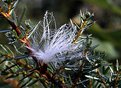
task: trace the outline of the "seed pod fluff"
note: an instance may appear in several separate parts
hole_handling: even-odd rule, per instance
[[[46,12],[44,16],[43,21],[41,21],[38,23],[30,34],[29,37],[30,37],[31,49],[30,47],[26,47],[32,51],[32,52],[31,56],[32,55],[38,59],[39,60],[45,63],[54,62],[59,62],[61,61],[70,60],[76,57],[80,57],[81,55],[81,51],[79,50],[82,46],[83,45],[79,44],[79,40],[76,44],[74,43],[73,42],[73,41],[76,35],[77,29],[77,28],[71,21],[70,24],[65,24],[61,26],[61,27],[57,29],[56,26],[54,17],[52,13],[50,13]]]

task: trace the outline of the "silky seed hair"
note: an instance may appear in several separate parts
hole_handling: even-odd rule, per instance
[[[57,29],[55,26],[54,29],[52,27],[53,23],[55,25],[56,23],[55,24],[55,19],[52,13],[50,13],[46,12],[44,16],[43,21],[40,21],[33,30],[30,34],[31,34],[30,38],[31,48],[30,47],[26,47],[32,51],[32,52],[31,56],[32,55],[38,59],[39,60],[45,63],[54,62],[58,63],[58,62],[72,59],[76,57],[81,57],[81,50],[82,44],[79,43],[79,40],[77,40],[77,44],[73,43],[73,41],[75,37],[77,32],[77,27],[72,23],[74,22],[70,21],[70,24],[65,24],[61,26],[61,27]],[[76,53],[76,51],[78,52],[80,53]]]

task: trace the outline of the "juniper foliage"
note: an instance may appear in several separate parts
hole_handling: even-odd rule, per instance
[[[104,53],[98,52],[94,49],[98,46],[96,45],[92,45],[92,37],[91,35],[87,35],[83,36],[83,32],[89,28],[94,22],[93,17],[94,15],[87,11],[83,12],[80,12],[80,25],[78,25],[72,21],[68,24],[63,25],[60,29],[61,30],[57,31],[56,22],[54,17],[52,13],[47,12],[44,17],[42,22],[41,20],[36,26],[33,26],[32,21],[28,20],[24,22],[20,22],[22,21],[23,14],[19,17],[16,16],[15,11],[18,1],[12,0],[3,0],[1,1],[0,2],[0,19],[2,19],[6,20],[8,25],[10,26],[6,29],[0,29],[0,33],[2,34],[4,33],[6,37],[4,38],[8,39],[9,43],[5,45],[0,44],[0,84],[1,87],[10,88],[27,88],[25,87],[34,88],[69,88],[120,88],[121,86],[121,69],[117,59],[115,65],[104,60]],[[53,52],[57,52],[49,56],[49,58],[45,58],[43,59],[48,59],[50,60],[46,62],[42,60],[41,61],[42,57],[40,51],[35,51],[39,49],[40,49],[41,46],[41,50],[44,50],[43,53],[47,48],[49,51],[50,47],[54,47],[49,53],[45,54],[44,58],[45,57],[49,54]],[[53,46],[48,46],[47,42],[53,40],[54,37],[58,40],[53,42]],[[80,46],[73,47],[73,49],[68,49],[71,45],[71,48],[74,43],[74,45],[78,44]],[[38,59],[37,52],[41,57],[41,59]],[[60,34],[59,35],[55,37],[53,36],[57,34],[58,33]],[[59,50],[58,45],[60,49],[59,53],[55,50]],[[56,58],[51,61],[50,62],[51,58]],[[43,42],[42,38],[46,39]],[[44,36],[48,37],[50,38],[44,38],[46,37]],[[68,43],[70,44],[68,48]],[[72,34],[73,32],[73,36],[71,36]],[[65,46],[62,44],[66,44]],[[32,52],[36,52],[35,54]],[[51,57],[52,55],[55,57]],[[70,34],[71,37],[69,37]]]

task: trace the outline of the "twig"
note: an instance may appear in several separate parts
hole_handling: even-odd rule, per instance
[[[18,36],[20,36],[21,32],[19,29],[19,27],[15,25],[15,23],[9,20],[4,14],[0,13],[0,16],[4,18],[4,19],[8,21],[8,22],[11,26],[13,30],[15,30]]]
[[[74,82],[73,83],[72,87],[70,88],[75,88],[77,84],[78,81],[82,75],[83,66],[85,65],[84,61],[83,63],[80,67],[79,72],[78,72]]]
[[[106,82],[102,77],[100,72],[98,68],[97,69],[97,73],[101,80],[103,84],[102,86],[105,88],[108,88],[106,84]]]

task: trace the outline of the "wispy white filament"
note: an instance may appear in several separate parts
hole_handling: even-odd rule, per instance
[[[59,29],[52,29],[53,23],[55,26],[54,22],[55,23],[53,19],[55,18],[53,17],[52,13],[50,13],[46,12],[46,13],[42,22],[41,24],[40,22],[40,27],[41,25],[42,29],[38,27],[33,34],[31,32],[31,48],[28,47],[28,50],[29,48],[32,52],[32,55],[38,59],[39,60],[43,61],[45,63],[53,62],[64,61],[66,59],[66,55],[64,56],[61,55],[65,52],[72,52],[72,56],[70,54],[69,59],[74,58],[74,55],[73,54],[78,55],[78,56],[82,54],[80,53],[81,54],[76,54],[75,52],[81,45],[77,43],[77,44],[72,43],[75,37],[76,31],[77,31],[76,26],[75,26],[72,24],[66,24],[62,25]],[[60,57],[57,56],[60,55]],[[42,32],[42,37],[41,35]]]

